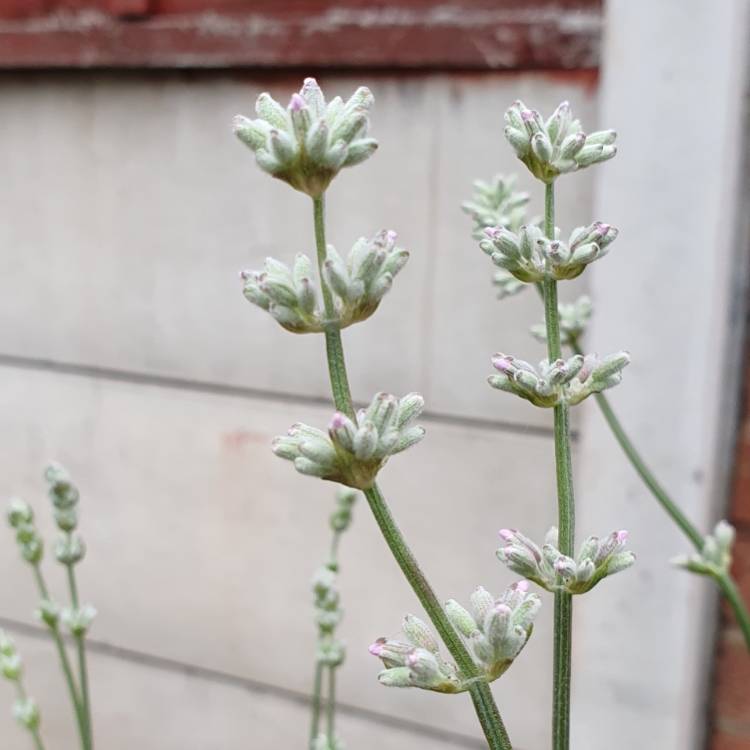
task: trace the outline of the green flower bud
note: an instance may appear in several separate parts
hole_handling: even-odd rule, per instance
[[[14,716],[18,723],[30,731],[34,731],[38,729],[40,722],[40,716],[38,708],[35,702],[31,698],[17,699],[14,704],[13,711]]]
[[[86,604],[76,608],[66,608],[62,610],[61,619],[71,634],[78,637],[86,635],[97,613],[94,607]]]

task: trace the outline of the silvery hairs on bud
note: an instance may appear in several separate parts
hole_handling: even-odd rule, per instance
[[[557,239],[551,240],[545,236],[541,228],[535,225],[524,225],[516,232],[501,226],[484,229],[484,238],[479,241],[480,248],[488,255],[495,265],[524,283],[537,283],[549,278],[560,280],[573,279],[580,275],[589,264],[605,256],[609,251],[609,247],[619,234],[617,228],[602,222],[595,222],[587,226],[576,227],[571,234],[567,243]],[[556,237],[559,232],[556,228]]]
[[[716,578],[726,575],[730,571],[732,560],[732,550],[736,534],[733,526],[725,520],[720,520],[716,525],[712,533],[705,535],[701,550],[686,556],[679,556],[672,559],[673,564],[691,572]]]
[[[510,587],[497,598],[480,586],[471,596],[471,613],[453,599],[444,604],[445,613],[472,653],[475,662],[484,678],[490,681],[497,679],[508,669],[525,645],[533,630],[533,622],[542,603],[537,595],[528,592],[528,582],[520,581]],[[441,657],[437,638],[426,624],[413,615],[406,615],[402,625],[406,640],[380,638],[370,648],[371,653],[381,659],[385,667],[378,678],[382,685],[396,687],[414,687],[444,693],[462,692],[468,689],[468,684],[463,681],[456,665]]]
[[[477,239],[483,239],[485,228],[496,227],[504,227],[516,232],[524,222],[526,214],[526,206],[530,199],[528,193],[515,190],[516,175],[505,176],[497,174],[488,183],[480,180],[474,182],[474,192],[471,200],[463,202],[461,206],[463,211],[473,219],[473,236]]]
[[[584,334],[590,320],[593,310],[593,306],[588,296],[582,295],[572,303],[562,303],[558,305],[560,338],[562,345],[567,346],[575,345]],[[546,329],[546,324],[542,322],[531,327],[531,333],[539,342],[546,342],[547,338]]]
[[[359,87],[346,103],[338,96],[327,103],[322,91],[314,78],[306,78],[299,93],[293,94],[286,109],[267,93],[262,93],[256,103],[257,120],[238,115],[233,119],[234,133],[256,154],[256,161],[262,170],[315,198],[321,196],[340,169],[358,164],[366,160],[377,149],[377,142],[368,136],[369,111],[373,103],[373,96],[367,87]]]
[[[575,559],[565,555],[558,550],[558,530],[553,526],[548,533],[541,548],[531,539],[515,529],[503,529],[499,531],[503,546],[497,550],[497,558],[514,572],[525,577],[551,592],[561,591],[571,594],[581,594],[587,592],[605,577],[626,569],[635,563],[635,555],[624,547],[629,536],[625,530],[615,531],[603,538],[591,536],[582,541]]]
[[[499,374],[488,376],[488,383],[494,388],[514,394],[539,407],[551,408],[561,403],[576,405],[593,393],[597,393],[621,383],[622,371],[631,361],[628,352],[620,352],[601,358],[594,354],[575,355],[566,360],[558,359],[551,363],[547,359],[541,362],[538,369],[529,363],[509,355],[498,353],[493,356],[492,363]]]
[[[549,183],[561,174],[572,172],[612,158],[616,153],[616,132],[612,130],[599,131],[588,134],[583,132],[580,121],[573,118],[569,103],[563,101],[545,122],[538,111],[527,108],[519,99],[505,113],[505,135],[518,157],[538,180]]]
[[[395,277],[408,261],[409,253],[396,245],[397,234],[390,230],[383,230],[369,239],[363,237],[356,242],[344,260],[331,244],[327,248],[327,255],[323,268],[325,282],[332,295],[335,308],[335,317],[333,321],[326,320],[320,304],[312,263],[307,255],[298,254],[292,268],[274,258],[267,258],[263,271],[246,270],[241,273],[244,294],[247,300],[268,312],[285,329],[295,333],[315,333],[324,331],[327,324],[335,322],[339,330],[369,318],[378,307],[383,297],[390,289]]]
[[[367,408],[359,410],[355,422],[340,412],[335,413],[329,425],[328,433],[301,423],[293,425],[287,435],[275,438],[272,446],[275,454],[293,462],[298,472],[337,482],[356,489],[367,489],[374,484],[377,474],[389,457],[409,448],[424,437],[424,429],[414,424],[424,407],[424,401],[419,394],[412,393],[400,398],[382,392],[375,395]]]

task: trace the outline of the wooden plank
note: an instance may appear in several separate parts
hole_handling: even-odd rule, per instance
[[[6,0],[0,3],[0,68],[178,67],[183,68],[262,67],[472,69],[576,69],[597,67],[600,32],[600,0],[547,0],[530,4],[514,0],[498,4],[484,0],[438,4],[414,0],[392,7],[360,2],[229,2],[209,4],[192,0],[109,0],[92,3],[22,3]]]

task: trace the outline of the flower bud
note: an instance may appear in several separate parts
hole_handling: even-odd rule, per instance
[[[11,527],[16,528],[22,524],[33,525],[34,517],[33,510],[29,504],[19,498],[14,498],[9,503],[7,511],[7,515],[8,521]]]
[[[79,607],[70,607],[62,610],[61,619],[72,635],[78,637],[85,636],[97,614],[96,609],[90,605],[86,604]]]
[[[36,616],[50,628],[57,628],[60,617],[60,609],[56,603],[48,599],[42,599],[36,611]]]
[[[672,563],[691,572],[718,578],[727,575],[731,568],[732,562],[732,549],[735,537],[735,530],[726,520],[719,520],[712,533],[705,535],[701,551],[687,556],[680,556],[672,559]]]
[[[85,545],[82,538],[77,535],[67,535],[59,538],[56,543],[55,550],[56,559],[62,564],[70,566],[77,564],[85,555]]]
[[[35,702],[30,698],[23,698],[15,701],[13,708],[13,714],[18,723],[30,731],[35,731],[39,728],[40,716],[38,708]]]

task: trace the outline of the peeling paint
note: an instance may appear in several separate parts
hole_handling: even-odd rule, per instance
[[[143,16],[127,20],[96,10],[61,10],[43,16],[24,19],[0,19],[0,68],[64,67],[174,67],[221,68],[242,66],[283,67],[301,66],[436,69],[574,69],[597,67],[602,16],[595,9],[568,8],[564,3],[515,8],[472,8],[470,4],[447,3],[431,7],[350,8],[343,5],[316,11],[231,13],[207,12]]]

